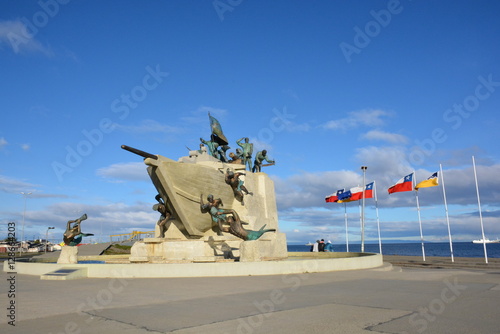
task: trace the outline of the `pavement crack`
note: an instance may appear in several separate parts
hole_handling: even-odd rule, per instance
[[[375,327],[389,323],[393,321],[401,319],[412,315],[416,313],[417,312],[407,312],[409,313],[400,316],[389,319],[390,320],[380,322],[376,324],[365,327],[364,329],[371,332],[381,333],[394,334],[394,332],[387,332],[379,329],[375,329]],[[401,334],[407,334],[406,330],[403,332],[399,333]]]
[[[91,313],[91,312],[86,311],[82,311],[82,313],[89,315],[88,316],[97,318],[101,319],[105,321],[109,321],[123,324],[131,326],[138,329],[144,330],[148,332],[155,333],[164,333],[163,331],[159,331],[147,328],[148,327],[137,325],[131,322],[122,321],[104,316]],[[89,323],[89,320],[85,322]]]

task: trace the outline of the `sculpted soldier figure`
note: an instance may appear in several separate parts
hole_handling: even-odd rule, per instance
[[[237,143],[242,149],[243,150],[242,155],[242,159],[245,166],[248,164],[248,170],[251,171],[252,169],[252,163],[251,159],[252,159],[253,148],[253,144],[249,142],[249,137],[245,137],[238,140]],[[241,142],[244,140],[244,143]]]
[[[241,164],[243,163],[241,158],[238,157],[235,153],[231,152],[230,151],[229,156],[230,158],[229,163],[236,164]]]
[[[219,146],[218,152],[219,158],[222,162],[228,162],[228,157],[227,159],[226,152],[231,148],[227,145],[221,145],[223,146]]]
[[[269,160],[269,158],[267,156],[267,151],[265,150],[263,150],[258,152],[255,158],[253,170],[251,171],[256,172],[261,172],[261,169],[262,163],[264,160],[268,162],[269,163],[273,164],[276,162],[273,160]]]
[[[240,179],[240,176],[245,174],[239,172],[235,173],[231,170],[228,168],[225,175],[225,180],[226,184],[230,185],[233,190],[234,195],[237,200],[240,201],[242,205],[244,205],[243,196],[244,198],[243,192],[248,195],[248,194],[253,195],[253,193],[249,192],[245,186],[243,185],[244,181]]]
[[[167,223],[170,218],[172,214],[167,210],[166,205],[160,195],[159,194],[154,197],[159,202],[153,206],[153,210],[158,211],[161,215],[157,223],[159,227],[160,231],[160,238],[164,238],[165,237],[165,233],[167,229]]]
[[[214,200],[212,195],[207,196],[208,203],[203,203],[203,195],[200,195],[200,207],[203,213],[209,211],[213,221],[217,223],[221,232],[226,232],[231,234],[244,240],[258,240],[265,232],[273,232],[277,230],[273,229],[265,229],[266,224],[257,231],[243,229],[243,224],[249,224],[241,221],[239,216],[235,210],[230,209],[226,210],[217,207],[223,203],[220,199]],[[229,224],[229,227],[223,225],[222,223]]]
[[[81,241],[83,237],[88,236],[92,236],[95,234],[86,234],[81,232],[81,222],[87,219],[87,215],[83,214],[81,217],[75,220],[71,220],[67,222],[67,226],[66,230],[63,235],[63,240],[66,246],[77,246]]]
[[[210,141],[206,141],[202,138],[200,138],[200,140],[203,144],[207,145],[209,152],[209,154],[216,158],[220,160],[218,149],[219,145],[215,140],[215,137],[212,133],[211,138],[211,140]]]
[[[203,202],[203,194],[200,195],[200,210],[204,213],[209,213],[211,217],[213,222],[217,224],[219,228],[218,235],[221,236],[224,230],[223,226],[223,222],[226,222],[226,215],[224,214],[224,210],[218,207],[223,205],[221,198],[215,199],[211,193],[207,197],[208,204]]]

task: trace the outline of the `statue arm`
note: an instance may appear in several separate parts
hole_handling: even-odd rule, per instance
[[[242,147],[244,150],[244,145],[240,142],[244,140],[244,138],[240,138],[242,139],[237,140],[237,142],[236,142],[238,146]]]

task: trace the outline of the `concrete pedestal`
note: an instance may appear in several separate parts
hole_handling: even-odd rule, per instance
[[[239,260],[243,262],[263,261],[268,260],[286,259],[287,255],[286,238],[284,233],[268,233],[259,240],[251,241],[244,241],[233,236],[213,236],[192,240],[186,240],[162,238],[146,238],[133,244],[131,251],[130,262],[137,263],[161,263],[184,262],[215,262],[233,260]]]
[[[78,263],[78,247],[76,246],[63,246],[59,257],[57,263],[60,264],[74,264]]]
[[[240,262],[252,262],[270,260],[281,260],[286,259],[288,255],[286,243],[286,237],[284,233],[277,233],[272,235],[273,237],[269,239],[261,239],[249,241],[243,241],[240,246]]]

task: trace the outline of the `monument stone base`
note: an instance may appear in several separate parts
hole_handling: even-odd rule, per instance
[[[284,233],[276,233],[274,238],[270,240],[262,239],[247,241],[243,241],[240,246],[240,262],[251,262],[271,260],[279,260],[286,259],[288,255],[287,247],[286,242],[286,237]]]
[[[286,238],[284,233],[270,233],[258,240],[252,241],[244,241],[233,236],[210,236],[196,239],[147,238],[137,242],[132,246],[129,261],[133,263],[175,263],[237,261],[246,262],[285,259],[287,258]]]
[[[76,246],[63,246],[59,257],[57,261],[58,264],[74,264],[78,263],[78,247]]]

